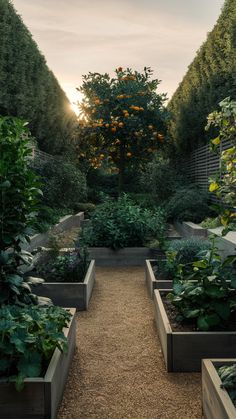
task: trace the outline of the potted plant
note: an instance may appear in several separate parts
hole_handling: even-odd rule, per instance
[[[75,346],[75,310],[68,311],[64,309],[52,306],[49,299],[37,296],[32,293],[30,285],[41,283],[42,279],[24,276],[25,266],[30,264],[32,260],[32,255],[22,250],[22,245],[29,240],[28,229],[34,223],[40,195],[39,184],[34,174],[29,168],[28,162],[31,153],[30,136],[25,123],[19,119],[7,117],[0,117],[0,188],[1,192],[0,209],[0,314],[1,321],[0,330],[1,339],[0,382],[0,399],[1,417],[5,419],[10,417],[25,418],[39,417],[44,418],[56,418],[56,413],[62,396],[65,383]]]
[[[219,419],[234,419],[236,416],[236,358],[232,359],[204,359],[202,362],[202,387],[203,409],[204,417],[207,419],[213,419],[217,417]]]
[[[172,292],[154,290],[155,317],[166,365],[168,371],[200,371],[202,358],[233,357],[235,351],[236,337],[236,331],[233,322],[236,310],[236,284],[235,280],[236,262],[235,257],[228,257],[223,263],[213,245],[202,260],[192,263],[192,270],[185,276],[184,267],[180,266],[179,275],[183,280],[179,280],[174,283]]]

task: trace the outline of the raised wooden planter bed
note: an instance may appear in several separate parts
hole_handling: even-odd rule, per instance
[[[150,258],[151,253],[151,249],[143,247],[130,247],[117,250],[112,250],[114,249],[103,247],[94,247],[89,249],[89,254],[91,259],[95,259],[97,266],[118,267],[116,266],[144,266],[146,259]]]
[[[155,288],[156,289],[171,289],[172,287],[172,280],[169,280],[157,279],[154,273],[153,268],[153,264],[158,264],[158,261],[155,259],[150,259],[145,261],[145,278],[149,296],[153,298]]]
[[[75,227],[80,227],[81,223],[84,219],[84,212],[80,212],[74,215],[69,215],[62,217],[58,223],[50,228],[47,232],[43,233],[36,234],[30,237],[30,243],[23,246],[24,249],[31,252],[32,251],[38,247],[46,247],[48,244],[50,237],[50,235],[55,234],[57,234]]]
[[[182,237],[187,238],[191,237],[200,238],[207,238],[208,236],[208,234],[207,229],[204,228],[199,225],[192,222],[180,222],[176,221],[175,223],[174,221],[174,226],[177,231]]]
[[[92,293],[95,281],[95,261],[91,260],[85,277],[84,282],[45,282],[34,287],[33,292],[38,295],[50,298],[54,304],[59,306],[66,307],[64,306],[70,307],[71,306],[75,307],[77,311],[86,310],[88,309],[89,303]]]
[[[74,354],[75,348],[76,326],[75,309],[69,309],[73,315],[69,327],[63,330],[68,340],[68,353],[61,353],[58,348],[54,352],[44,377],[32,378],[25,379],[25,386],[21,392],[17,392],[13,383],[9,383],[0,379],[0,415],[1,419],[56,419],[59,406],[61,401],[69,370],[70,365]]]
[[[236,358],[232,359],[204,359],[202,362],[202,389],[203,407],[203,411],[205,419],[236,419],[236,409],[227,391],[221,387],[222,382],[217,372],[216,367],[219,367],[223,365],[231,365],[236,363]]]
[[[196,332],[177,332],[173,331],[165,310],[162,299],[162,296],[169,292],[171,290],[154,290],[154,304],[155,318],[163,353],[166,366],[168,372],[197,372],[201,371],[201,360],[204,358],[231,358],[235,356],[236,340],[236,331],[232,331]]]

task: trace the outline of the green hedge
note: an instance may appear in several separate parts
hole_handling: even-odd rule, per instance
[[[204,128],[206,124],[206,118],[209,113],[217,108],[219,102],[224,98],[230,96],[236,100],[236,0],[226,0],[221,14],[214,28],[208,35],[206,42],[202,45],[190,66],[184,78],[169,103],[168,108],[172,115],[169,128],[169,133],[178,151],[182,153],[194,149],[199,145],[207,141],[211,133],[206,134]]]
[[[36,137],[40,149],[53,154],[60,153],[64,151],[68,142],[72,135],[76,119],[74,114],[71,110],[69,102],[65,94],[59,85],[55,77],[47,66],[45,59],[39,50],[30,33],[23,23],[21,18],[16,12],[12,4],[7,0],[0,0],[0,114],[7,115],[17,116],[29,121],[32,134]]]

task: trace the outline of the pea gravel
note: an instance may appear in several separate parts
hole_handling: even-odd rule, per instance
[[[161,418],[176,419],[202,419],[200,374],[172,373],[166,373],[160,346],[155,326],[152,302],[148,297],[145,285],[143,269],[137,267],[133,268],[97,268],[96,283],[88,312],[80,312],[77,316],[77,349],[70,372],[58,419],[105,419],[109,418],[118,419],[154,419]]]

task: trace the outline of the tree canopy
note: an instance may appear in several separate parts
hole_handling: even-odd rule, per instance
[[[119,189],[122,191],[124,171],[131,166],[140,167],[143,163],[150,160],[154,151],[158,149],[164,140],[166,112],[163,104],[165,99],[165,94],[158,94],[156,90],[160,81],[152,78],[152,70],[146,67],[142,73],[128,69],[124,70],[120,67],[115,72],[115,77],[111,78],[108,74],[90,73],[84,77],[82,86],[80,90],[85,96],[81,107],[84,117],[84,122],[80,131],[80,137],[81,141],[79,145],[80,158],[88,161],[92,167],[98,168],[106,164],[109,170],[117,171],[119,175]]]

